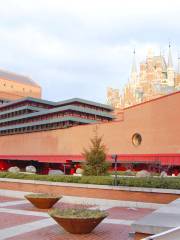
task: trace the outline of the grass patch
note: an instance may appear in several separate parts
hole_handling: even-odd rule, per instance
[[[61,198],[61,196],[51,194],[43,193],[38,193],[36,194],[31,194],[25,195],[26,197],[35,198]]]
[[[107,217],[108,215],[109,214],[105,211],[98,210],[82,209],[73,208],[65,209],[61,209],[55,208],[51,210],[50,209],[49,214],[50,216],[66,218],[70,218],[87,219],[94,218]]]

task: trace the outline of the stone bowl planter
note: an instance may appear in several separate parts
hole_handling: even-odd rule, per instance
[[[68,232],[74,234],[86,234],[91,232],[102,220],[108,216],[108,213],[104,211],[97,210],[83,209],[58,209],[56,208],[49,211],[49,215],[62,227]]]
[[[50,209],[55,203],[59,201],[60,198],[61,200],[61,196],[57,196],[49,194],[30,194],[23,196],[29,201],[36,207],[40,209]]]

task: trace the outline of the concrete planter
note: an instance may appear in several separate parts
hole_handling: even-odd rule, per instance
[[[50,209],[54,204],[58,202],[61,197],[59,196],[53,196],[49,195],[49,196],[45,194],[31,194],[23,196],[29,201],[36,207],[40,209]]]

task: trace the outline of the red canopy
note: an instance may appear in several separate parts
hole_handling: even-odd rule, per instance
[[[126,163],[140,162],[147,163],[154,162],[158,162],[162,164],[160,165],[180,165],[180,154],[131,154],[118,154],[117,158],[118,162]],[[29,161],[31,160],[41,162],[59,163],[63,163],[69,160],[75,161],[79,162],[84,160],[83,156],[81,155],[0,155],[0,159],[5,160],[22,160]],[[108,155],[107,158],[108,161],[112,161],[111,155]]]

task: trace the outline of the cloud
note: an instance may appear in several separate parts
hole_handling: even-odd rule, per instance
[[[0,16],[1,16],[0,29],[0,46],[1,52],[0,67],[30,76],[43,87],[43,97],[52,100],[59,100],[71,97],[82,97],[103,102],[106,100],[106,87],[111,86],[117,88],[122,88],[124,84],[128,79],[131,66],[132,54],[133,48],[136,48],[137,56],[137,63],[145,59],[149,46],[154,49],[155,54],[159,54],[160,48],[165,50],[164,54],[167,55],[167,49],[168,41],[172,40],[174,59],[177,57],[177,52],[180,47],[179,42],[179,28],[178,24],[180,19],[179,13],[180,7],[180,2],[175,0],[168,1],[162,0],[157,1],[153,0],[149,1],[131,0],[90,0],[55,0],[51,1],[47,0],[9,0],[1,1]]]

